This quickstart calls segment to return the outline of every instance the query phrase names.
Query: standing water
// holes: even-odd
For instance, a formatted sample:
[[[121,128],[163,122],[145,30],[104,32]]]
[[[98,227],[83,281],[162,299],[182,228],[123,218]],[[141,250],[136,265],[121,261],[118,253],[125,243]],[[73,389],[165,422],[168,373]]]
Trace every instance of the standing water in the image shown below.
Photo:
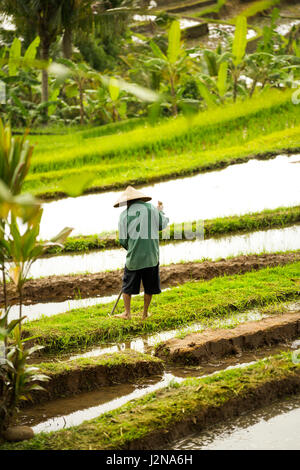
[[[300,160],[300,154],[288,157],[281,155],[269,161],[251,160],[246,163],[233,165],[221,170],[199,174],[195,176],[177,179],[144,187],[140,190],[153,198],[153,204],[157,205],[157,200],[163,201],[166,213],[172,223],[176,223],[242,214],[276,208],[282,206],[291,206],[300,204],[300,191],[299,187],[300,173],[300,165],[291,164]],[[63,226],[69,226],[74,228],[72,235],[81,234],[88,235],[117,230],[119,215],[124,208],[113,209],[113,205],[119,196],[121,191],[110,192],[65,199],[44,204],[44,213],[41,224],[41,238],[46,239],[50,238],[60,231]]]
[[[172,448],[175,449],[196,450],[196,449],[215,450],[300,450],[300,395],[283,400],[266,407],[241,416],[237,419],[227,421],[209,429],[207,431],[194,434],[173,443]]]
[[[244,235],[239,235],[224,237],[217,239],[200,240],[169,243],[160,247],[160,265],[176,263],[183,261],[188,262],[200,260],[204,258],[215,260],[219,258],[265,252],[270,252],[296,250],[300,249],[300,224],[295,226],[282,229],[276,229],[264,231],[259,231]],[[65,275],[73,273],[94,273],[107,270],[114,270],[124,268],[126,253],[124,249],[111,249],[113,250],[96,251],[80,255],[67,255],[57,256],[37,260],[31,269],[29,275],[35,278],[44,276],[59,275]]]

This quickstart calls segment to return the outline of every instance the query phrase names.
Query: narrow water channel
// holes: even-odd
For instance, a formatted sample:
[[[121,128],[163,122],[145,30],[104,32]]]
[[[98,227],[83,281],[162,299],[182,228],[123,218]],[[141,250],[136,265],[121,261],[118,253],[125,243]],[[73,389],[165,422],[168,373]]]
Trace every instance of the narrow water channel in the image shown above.
[[[195,176],[178,179],[143,187],[142,191],[153,198],[152,202],[156,205],[158,200],[163,201],[165,212],[171,223],[176,223],[242,214],[276,208],[282,206],[291,206],[300,204],[300,165],[291,164],[300,160],[300,154],[289,156],[282,155],[270,160],[251,160],[246,163],[233,165],[222,170],[202,173]],[[40,236],[44,239],[50,238],[65,226],[74,227],[73,235],[80,234],[87,235],[117,230],[119,216],[122,208],[114,209],[113,205],[121,191],[109,192],[59,200],[44,204],[44,213],[42,219]]]
[[[290,350],[291,345],[281,345],[243,354],[243,355],[225,358],[224,360],[212,361],[203,366],[193,367],[184,367],[168,366],[162,377],[156,376],[145,379],[141,379],[139,384],[133,385],[128,384],[103,387],[99,391],[84,393],[73,397],[60,399],[34,406],[27,409],[21,410],[18,420],[20,424],[31,426],[35,433],[56,431],[62,429],[78,425],[87,420],[95,418],[105,413],[113,410],[135,399],[143,397],[147,394],[168,386],[172,382],[181,383],[185,378],[192,377],[204,377],[215,374],[222,370],[228,370],[236,368],[244,368],[267,356],[273,355],[282,351],[286,351]]]
[[[173,263],[196,261],[206,258],[213,260],[234,256],[259,253],[264,252],[269,253],[279,251],[297,250],[300,249],[300,224],[282,229],[275,229],[264,231],[258,231],[243,235],[228,236],[216,239],[185,241],[165,244],[160,246],[160,265],[166,265]],[[53,257],[40,259],[35,262],[30,271],[29,276],[35,278],[56,275],[63,275],[79,273],[94,273],[102,271],[120,269],[124,268],[126,253],[124,249],[111,249],[113,250],[95,251],[85,254],[55,256]]]
[[[174,442],[170,448],[183,450],[196,450],[200,449],[205,450],[300,450],[300,394],[277,402],[263,408],[243,415],[236,419],[226,421],[208,429],[203,432],[196,433],[178,441]]]

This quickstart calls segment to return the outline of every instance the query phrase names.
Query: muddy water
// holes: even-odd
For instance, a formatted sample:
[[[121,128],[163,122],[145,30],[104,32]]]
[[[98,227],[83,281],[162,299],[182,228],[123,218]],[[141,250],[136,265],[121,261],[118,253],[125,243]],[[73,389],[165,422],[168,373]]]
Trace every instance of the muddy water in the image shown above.
[[[179,449],[194,450],[198,449],[209,450],[294,450],[300,450],[300,394],[280,401],[261,409],[252,412],[233,420],[229,420],[198,434],[194,434],[181,440],[175,442],[171,447],[173,449]]]
[[[55,416],[40,423],[33,426],[34,433],[43,432],[49,432],[58,430],[64,428],[75,426],[83,422],[97,417],[104,413],[111,411],[134,399],[139,398],[154,391],[167,386],[171,381],[176,380],[178,383],[184,379],[176,378],[171,374],[165,373],[162,379],[156,379],[156,382],[150,384],[146,383],[140,387],[136,387],[131,393],[126,392],[126,387],[116,387],[115,391],[112,387],[107,387],[107,390],[101,389],[100,393],[87,393],[71,400],[74,411],[68,414],[66,414],[68,400],[60,400],[60,403],[54,402],[54,410]],[[45,407],[41,406],[36,415],[36,419],[40,421],[41,411],[44,408],[44,414],[49,405],[46,402]],[[61,416],[58,416],[59,404],[61,405]],[[97,404],[90,406],[90,398]],[[32,408],[30,413],[34,413]]]
[[[141,188],[143,192],[151,196],[155,205],[159,199],[164,202],[165,211],[170,219],[170,223],[215,218],[276,208],[280,206],[291,206],[299,204],[300,200],[299,180],[300,176],[300,166],[290,164],[298,160],[300,155],[286,156],[282,155],[266,161],[254,160],[242,164],[232,165],[222,170],[199,174],[195,176],[168,181]],[[76,198],[68,198],[44,204],[44,213],[41,224],[41,237],[45,239],[55,235],[64,226],[69,226],[75,228],[73,234],[93,234],[109,231],[117,230],[119,216],[122,208],[114,209],[113,204],[121,192],[114,191],[105,193],[83,196]]]
[[[154,347],[159,343],[171,339],[178,335],[185,335],[189,333],[201,331],[208,327],[203,323],[194,323],[185,327],[160,332],[153,335],[145,335],[134,340],[116,344],[115,342],[110,346],[107,345],[96,348],[92,348],[84,353],[71,356],[70,359],[75,359],[83,357],[95,357],[103,354],[127,350],[129,349],[143,353],[147,353],[152,352]],[[224,328],[229,327],[237,322],[256,321],[266,317],[267,316],[263,314],[258,310],[250,310],[252,311],[245,312],[223,319],[218,319],[214,322],[210,324],[210,327]],[[286,306],[287,310],[293,310],[293,307]]]
[[[212,260],[234,256],[259,253],[264,252],[269,253],[279,251],[297,250],[300,249],[300,224],[282,229],[275,229],[264,231],[259,231],[243,235],[237,235],[224,237],[216,239],[201,240],[177,242],[161,245],[160,250],[160,265],[166,265],[183,261],[187,262],[200,260],[204,258],[208,258]],[[125,249],[112,249],[114,250],[94,251],[86,254],[76,255],[65,255],[37,260],[30,270],[29,276],[35,278],[54,275],[59,275],[81,273],[94,273],[102,271],[120,269],[124,267],[126,254]]]

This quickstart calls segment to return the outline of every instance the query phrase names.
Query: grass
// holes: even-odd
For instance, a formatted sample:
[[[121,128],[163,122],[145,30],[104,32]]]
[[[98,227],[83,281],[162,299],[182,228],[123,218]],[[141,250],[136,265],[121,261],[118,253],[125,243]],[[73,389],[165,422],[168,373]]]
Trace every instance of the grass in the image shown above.
[[[242,163],[254,158],[265,157],[273,157],[280,153],[299,151],[300,126],[283,131],[275,132],[270,135],[256,138],[244,144],[232,147],[201,152],[192,152],[173,155],[155,156],[136,161],[128,160],[121,163],[118,159],[93,166],[89,165],[68,171],[62,170],[29,176],[24,185],[24,191],[29,191],[40,196],[54,197],[58,194],[60,196],[67,193],[65,186],[76,183],[76,178],[88,178],[92,176],[93,181],[86,187],[86,192],[125,188],[128,184],[135,185],[147,184],[171,178],[190,175],[224,167],[234,163]]]
[[[251,4],[247,7],[241,11],[240,15],[245,16],[248,18],[252,17],[256,15],[272,8],[281,3],[281,0],[262,0],[258,1],[251,2]]]
[[[130,321],[109,317],[108,313],[114,303],[72,310],[68,312],[25,323],[23,331],[25,336],[32,338],[33,342],[43,345],[46,352],[57,353],[85,346],[113,340],[120,341],[126,338],[148,333],[160,331],[189,324],[197,321],[225,316],[232,313],[248,309],[255,306],[263,306],[278,301],[293,298],[299,298],[300,262],[287,265],[265,269],[240,275],[219,277],[208,281],[190,282],[162,293],[159,298],[154,298],[151,308],[152,316],[145,322],[141,321],[142,301],[141,297],[133,300],[133,315]]]
[[[224,6],[226,5],[227,1],[228,0],[217,0],[217,3],[214,5],[209,6],[201,11],[201,12],[196,13],[192,16],[199,17],[204,17],[208,16],[212,14],[219,14],[219,13]]]
[[[36,365],[42,374],[45,374],[52,378],[58,375],[64,374],[68,372],[73,372],[97,367],[101,366],[107,368],[112,369],[121,365],[126,367],[128,365],[135,364],[141,362],[153,363],[162,362],[155,357],[149,354],[145,354],[135,351],[125,351],[108,354],[104,354],[98,357],[84,358],[79,358],[72,360],[63,361],[43,362]]]
[[[111,449],[115,450],[119,449],[134,448],[134,443],[158,433],[162,436],[176,426],[189,420],[203,426],[202,417],[210,414],[215,415],[216,411],[230,403],[235,407],[235,401],[248,403],[249,409],[259,406],[259,400],[254,400],[256,392],[260,396],[260,392],[264,387],[267,391],[268,402],[273,401],[279,393],[286,395],[293,392],[293,388],[276,391],[276,384],[281,381],[290,380],[297,384],[299,380],[300,365],[292,362],[290,353],[283,353],[257,362],[247,367],[224,371],[204,378],[189,378],[180,383],[174,383],[169,386],[132,401],[115,410],[71,428],[50,433],[40,433],[30,440],[17,443],[0,443],[0,450],[14,450],[91,449]],[[274,390],[273,395],[269,390]]]
[[[189,120],[184,117],[166,120],[159,126],[144,126],[116,135],[112,139],[110,135],[100,137],[83,139],[80,132],[69,136],[57,136],[55,143],[44,136],[32,136],[31,141],[38,144],[33,157],[31,171],[25,182],[24,190],[29,190],[37,194],[64,192],[64,182],[72,176],[82,177],[92,175],[93,181],[89,184],[89,188],[104,189],[122,187],[128,183],[142,183],[200,171],[230,163],[238,159],[250,158],[257,154],[299,147],[300,125],[299,127],[300,107],[291,103],[291,91],[270,90],[250,100],[246,100],[241,104],[228,104],[222,108],[213,109],[200,113]]]
[[[286,208],[282,207],[272,210],[265,210],[261,212],[251,213],[240,216],[234,216],[204,220],[204,239],[220,236],[227,234],[246,233],[259,230],[290,226],[300,222],[300,206]],[[63,248],[52,247],[48,249],[47,254],[51,254],[77,252],[86,252],[92,250],[102,250],[112,248],[119,248],[120,244],[114,232],[109,232],[104,234],[87,236],[71,237],[68,238]],[[188,239],[199,225],[201,221],[191,222],[185,222],[181,224],[170,224],[170,234],[168,239],[162,239],[163,233],[160,234],[161,241],[165,243],[174,242],[174,234],[181,234],[183,240]],[[185,223],[185,230],[182,228]]]

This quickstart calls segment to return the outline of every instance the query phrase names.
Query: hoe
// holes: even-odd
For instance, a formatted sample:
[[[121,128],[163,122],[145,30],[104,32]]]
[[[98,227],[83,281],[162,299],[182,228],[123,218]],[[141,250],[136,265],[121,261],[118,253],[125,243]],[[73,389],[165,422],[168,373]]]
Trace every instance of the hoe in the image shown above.
[[[116,308],[122,294],[122,290],[121,290],[112,309],[110,313],[109,312],[109,316],[112,316]]]

